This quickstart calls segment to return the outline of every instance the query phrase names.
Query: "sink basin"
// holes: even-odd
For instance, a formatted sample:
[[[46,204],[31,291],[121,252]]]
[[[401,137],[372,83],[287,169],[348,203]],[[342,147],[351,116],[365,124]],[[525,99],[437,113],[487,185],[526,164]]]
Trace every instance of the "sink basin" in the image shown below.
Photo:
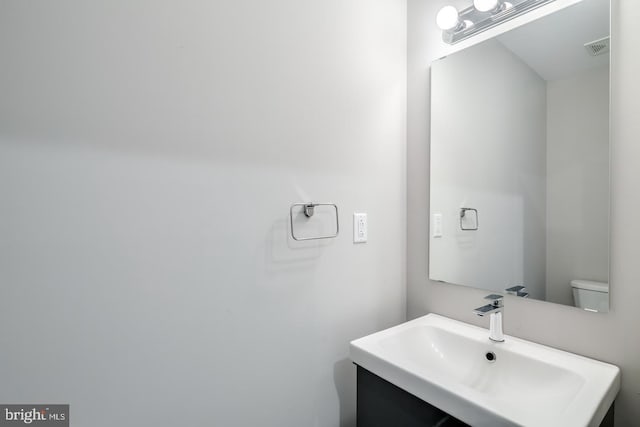
[[[389,329],[352,341],[350,347],[351,358],[356,364],[474,427],[527,426],[551,426],[572,427],[599,426],[618,393],[620,386],[620,370],[616,366],[506,335],[505,342],[499,343],[489,341],[488,330],[434,314],[425,316]]]

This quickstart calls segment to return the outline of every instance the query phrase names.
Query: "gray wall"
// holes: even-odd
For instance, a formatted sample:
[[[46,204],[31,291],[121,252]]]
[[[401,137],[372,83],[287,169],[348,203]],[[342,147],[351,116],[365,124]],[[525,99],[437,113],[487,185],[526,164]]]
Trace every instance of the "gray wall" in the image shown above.
[[[264,426],[281,427],[353,425],[355,413],[355,371],[348,359],[348,341],[405,320],[406,180],[406,1],[396,0],[151,1],[5,0],[0,7],[0,403],[51,402],[70,403],[73,426]],[[304,244],[292,242],[286,235],[289,204],[308,200],[337,202],[343,232],[336,240]],[[369,213],[369,243],[352,245],[351,215],[355,210]]]
[[[547,301],[572,305],[573,299],[570,281],[574,279],[583,279],[608,282],[609,165],[609,66],[595,68],[569,78],[547,82],[547,260]]]
[[[634,0],[614,0],[612,15],[612,104],[611,178],[612,182],[611,207],[611,313],[603,315],[583,312],[575,308],[535,301],[524,301],[509,297],[505,303],[505,329],[506,333],[617,364],[622,368],[622,389],[617,401],[616,422],[617,427],[639,426],[640,420],[640,336],[637,332],[640,316],[638,305],[640,298],[640,264],[637,260],[640,224],[632,213],[640,210],[637,186],[640,181],[640,146],[637,142],[640,126],[637,114],[640,109],[640,57],[636,54],[640,36],[636,29],[640,3]],[[408,316],[412,318],[432,312],[486,327],[488,320],[475,317],[470,310],[481,303],[483,291],[457,286],[434,283],[427,280],[428,238],[428,222],[425,212],[429,212],[429,64],[443,53],[440,34],[433,24],[437,10],[447,2],[443,0],[408,0],[408,194],[408,239],[407,244]]]

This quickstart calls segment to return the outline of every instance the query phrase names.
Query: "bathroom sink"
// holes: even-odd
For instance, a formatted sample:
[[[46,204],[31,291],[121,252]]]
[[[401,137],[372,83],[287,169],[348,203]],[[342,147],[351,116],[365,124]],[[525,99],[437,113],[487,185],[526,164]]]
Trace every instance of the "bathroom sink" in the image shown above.
[[[506,335],[505,342],[498,343],[488,340],[488,330],[434,314],[430,314],[386,330],[352,341],[350,347],[351,358],[356,364],[468,424],[479,427],[520,426],[599,426],[620,389],[620,370],[616,366]]]

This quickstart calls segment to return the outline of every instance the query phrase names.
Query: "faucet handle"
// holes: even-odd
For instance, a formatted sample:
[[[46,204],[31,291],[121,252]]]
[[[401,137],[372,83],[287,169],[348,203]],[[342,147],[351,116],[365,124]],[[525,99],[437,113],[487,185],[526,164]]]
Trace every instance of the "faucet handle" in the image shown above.
[[[491,294],[484,297],[484,299],[491,301],[493,306],[497,307],[501,307],[502,305],[503,300],[503,296],[499,294]]]
[[[530,295],[527,291],[526,293],[526,287],[522,285],[518,285],[505,289],[506,293],[520,297],[526,298]]]
[[[522,291],[527,288],[526,287],[522,285],[516,285],[505,289],[505,292],[509,294],[515,294],[518,292]]]

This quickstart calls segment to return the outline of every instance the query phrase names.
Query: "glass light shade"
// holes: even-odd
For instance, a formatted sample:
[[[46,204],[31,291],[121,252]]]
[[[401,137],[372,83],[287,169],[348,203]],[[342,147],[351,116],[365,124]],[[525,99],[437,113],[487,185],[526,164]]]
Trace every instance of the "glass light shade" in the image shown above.
[[[499,5],[499,0],[474,0],[474,5],[475,9],[481,12],[488,12],[497,9]]]
[[[436,17],[436,22],[439,28],[445,31],[455,29],[459,24],[459,13],[457,9],[453,6],[444,6],[438,13]]]

